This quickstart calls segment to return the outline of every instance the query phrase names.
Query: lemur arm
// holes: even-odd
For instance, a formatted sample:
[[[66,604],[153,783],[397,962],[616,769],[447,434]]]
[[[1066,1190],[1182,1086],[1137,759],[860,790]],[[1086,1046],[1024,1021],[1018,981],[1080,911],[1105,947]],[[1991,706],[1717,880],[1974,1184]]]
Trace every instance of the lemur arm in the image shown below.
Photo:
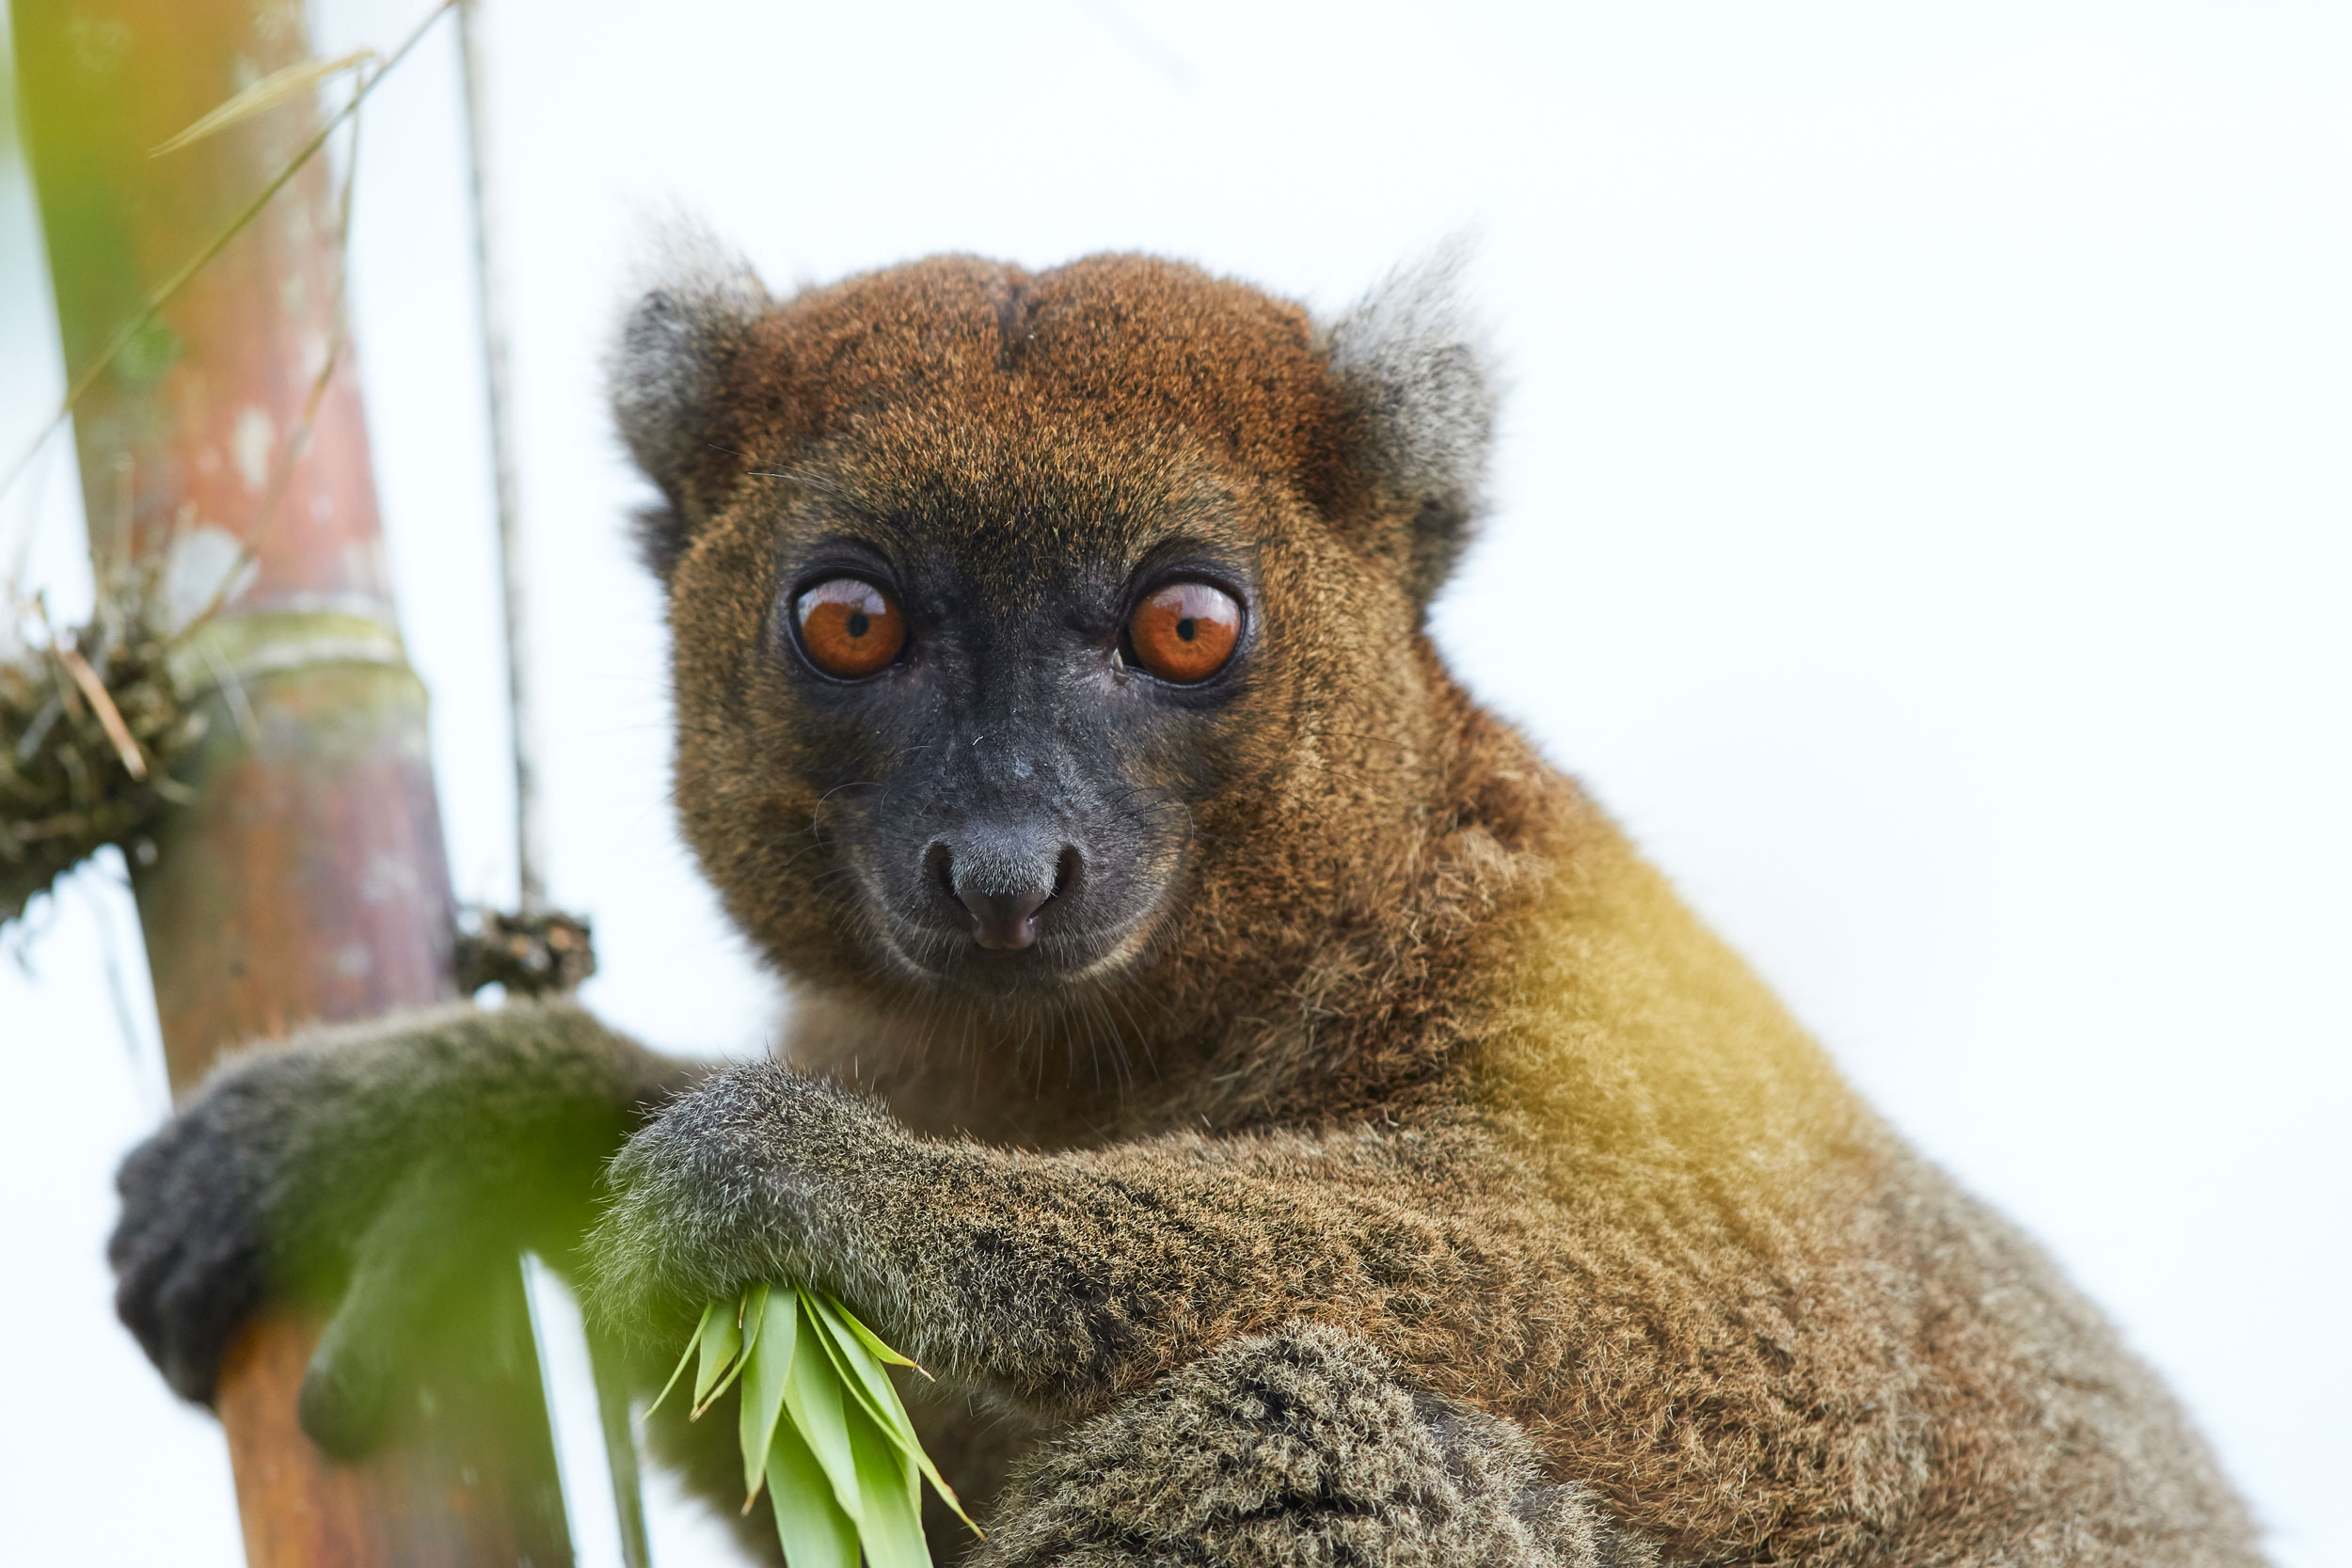
[[[521,1005],[492,1011],[459,1006],[405,1014],[358,1026],[316,1030],[225,1062],[156,1134],[130,1154],[118,1178],[123,1212],[109,1244],[119,1314],[176,1389],[192,1400],[211,1398],[224,1350],[245,1318],[268,1296],[324,1296],[349,1282],[313,1366],[313,1381],[387,1383],[397,1368],[374,1366],[402,1343],[404,1321],[462,1272],[527,1247],[569,1271],[590,1220],[604,1162],[654,1110],[702,1074],[703,1065],[659,1056],[568,1005]],[[364,1410],[349,1436],[361,1441]]]
[[[766,1064],[725,1070],[681,1099],[632,1140],[609,1173],[617,1198],[589,1241],[596,1306],[611,1320],[683,1332],[701,1303],[763,1277],[793,1277],[833,1290],[933,1371],[1041,1414],[1083,1415],[1227,1338],[1309,1315],[1359,1329],[1405,1354],[1468,1327],[1440,1323],[1460,1303],[1495,1296],[1496,1274],[1513,1272],[1509,1228],[1444,1214],[1443,1193],[1495,1189],[1495,1170],[1469,1181],[1464,1164],[1503,1159],[1493,1141],[1466,1126],[1217,1138],[1182,1134],[1071,1153],[1042,1154],[916,1136],[874,1104],[829,1084]]]

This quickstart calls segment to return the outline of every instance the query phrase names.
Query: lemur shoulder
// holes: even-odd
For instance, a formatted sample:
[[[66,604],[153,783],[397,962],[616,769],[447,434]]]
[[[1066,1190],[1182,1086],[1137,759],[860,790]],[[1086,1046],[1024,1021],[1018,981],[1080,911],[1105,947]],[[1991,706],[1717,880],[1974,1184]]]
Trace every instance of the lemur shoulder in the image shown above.
[[[728,911],[794,993],[785,1060],[714,1069],[653,1054],[569,1006],[452,1010],[306,1036],[228,1067],[126,1164],[116,1259],[123,1316],[181,1390],[205,1399],[240,1317],[297,1279],[347,1281],[303,1396],[310,1429],[340,1449],[371,1442],[399,1372],[401,1330],[462,1254],[535,1247],[580,1282],[603,1321],[673,1345],[704,1300],[777,1275],[828,1288],[939,1375],[930,1441],[992,1527],[977,1562],[2252,1565],[2253,1528],[2174,1402],[2037,1250],[1910,1150],[1584,793],[1454,684],[1423,623],[1480,511],[1494,378],[1443,269],[1401,276],[1335,320],[1176,262],[1104,255],[1041,273],[964,257],[933,259],[778,298],[714,246],[686,244],[629,313],[610,364],[620,434],[661,499],[640,524],[673,630],[679,818]],[[680,1424],[660,1440],[733,1512],[734,1462]]]

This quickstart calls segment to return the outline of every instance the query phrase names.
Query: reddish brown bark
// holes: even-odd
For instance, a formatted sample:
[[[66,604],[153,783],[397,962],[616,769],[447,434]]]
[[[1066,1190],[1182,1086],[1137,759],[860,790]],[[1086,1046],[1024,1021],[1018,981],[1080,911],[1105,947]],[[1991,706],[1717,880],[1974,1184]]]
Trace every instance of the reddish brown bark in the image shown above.
[[[423,694],[399,650],[358,389],[347,356],[328,386],[305,448],[297,436],[315,377],[338,337],[337,203],[324,166],[313,163],[89,387],[74,420],[93,551],[101,560],[171,551],[183,593],[201,593],[242,542],[255,561],[213,627],[214,663],[233,673],[251,719],[214,696],[211,733],[188,778],[199,800],[169,816],[135,880],[174,1089],[194,1085],[220,1049],[315,1020],[349,1019],[451,997],[451,898],[425,744]],[[209,242],[318,128],[316,114],[294,104],[160,159],[150,150],[262,75],[309,54],[300,0],[14,0],[12,18],[24,106],[69,372],[80,373],[154,287]],[[510,1270],[460,1313],[449,1343],[436,1346],[391,1449],[356,1466],[326,1463],[299,1432],[294,1406],[313,1327],[289,1311],[257,1321],[231,1355],[218,1401],[234,1464],[249,1561],[268,1566],[566,1563],[571,1558],[519,1275]]]

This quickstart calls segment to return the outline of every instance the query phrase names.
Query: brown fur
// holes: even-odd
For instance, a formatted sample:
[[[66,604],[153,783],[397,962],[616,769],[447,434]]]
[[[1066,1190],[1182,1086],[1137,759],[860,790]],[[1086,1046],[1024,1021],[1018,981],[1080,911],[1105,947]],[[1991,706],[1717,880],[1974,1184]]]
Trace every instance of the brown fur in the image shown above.
[[[1306,1306],[1406,1357],[1431,1386],[1522,1419],[1562,1475],[1595,1485],[1623,1522],[1692,1558],[1823,1560],[2241,1561],[2244,1518],[2169,1403],[2032,1249],[1909,1152],[1845,1087],[1822,1054],[1575,788],[1466,700],[1430,651],[1400,574],[1409,531],[1333,472],[1348,437],[1303,313],[1178,266],[1120,257],[1036,277],[964,261],[930,261],[828,290],[764,318],[726,386],[737,466],[713,453],[697,483],[706,519],[673,579],[686,824],[740,922],[808,984],[792,1054],[811,1069],[875,1088],[910,1125],[1036,1147],[1093,1148],[1143,1180],[1164,1161],[1197,1168],[1205,1138],[1244,1132],[1225,1160],[1269,1167],[1305,1244],[1255,1290],[1216,1291],[1227,1309],[1178,1329],[1127,1381]],[[989,1022],[874,990],[864,954],[787,873],[731,875],[803,847],[818,802],[796,788],[787,700],[772,723],[742,723],[768,689],[743,664],[774,588],[763,576],[769,520],[793,482],[739,477],[771,465],[868,492],[963,482],[978,499],[1052,485],[1174,508],[1207,489],[1262,548],[1274,667],[1242,715],[1234,783],[1203,807],[1187,905],[1111,1009]],[[1435,1184],[1409,1169],[1384,1197],[1465,1237],[1455,1257],[1401,1290],[1362,1262],[1340,1268],[1313,1237],[1323,1140],[1395,1124],[1442,1127],[1465,1144]],[[1127,1082],[1047,1064],[1046,1090],[1007,1063],[1113,1036],[1152,1056]]]
[[[671,594],[683,826],[735,918],[794,984],[790,1073],[762,1068],[715,1075],[642,1130],[612,1171],[616,1198],[583,1265],[613,1319],[671,1325],[707,1294],[781,1272],[828,1286],[940,1372],[947,1391],[924,1416],[944,1457],[985,1496],[1014,1463],[1002,1561],[1428,1561],[1441,1513],[1496,1561],[1613,1562],[2237,1565],[2259,1562],[2246,1514],[2170,1400],[2033,1247],[1911,1152],[1582,793],[1460,691],[1422,634],[1426,594],[1458,541],[1460,497],[1377,456],[1399,412],[1337,372],[1328,341],[1299,309],[1170,262],[1112,256],[1038,275],[960,257],[916,263],[772,304],[741,280],[671,299],[638,323],[675,361],[630,436],[671,505],[647,525]],[[1098,973],[1025,990],[933,983],[892,958],[858,881],[860,784],[842,756],[882,756],[779,656],[774,625],[788,542],[851,520],[887,552],[952,554],[1003,617],[1055,612],[1040,562],[1140,559],[1174,530],[1251,563],[1258,642],[1237,689],[1144,784],[1184,802],[1184,824],[1149,829],[1152,914]],[[1187,1536],[1112,1538],[1161,1467],[1184,1489],[1160,1417],[1210,1409],[1267,1410],[1204,1370],[1241,1344],[1334,1378],[1279,1430],[1370,1500],[1340,1521],[1236,1526],[1301,1504],[1253,1457],[1202,1464],[1249,1497]],[[1448,1446],[1470,1418],[1498,1422],[1476,1454],[1533,1453],[1540,1479]],[[1376,1451],[1431,1456],[1403,1480],[1332,1456]]]

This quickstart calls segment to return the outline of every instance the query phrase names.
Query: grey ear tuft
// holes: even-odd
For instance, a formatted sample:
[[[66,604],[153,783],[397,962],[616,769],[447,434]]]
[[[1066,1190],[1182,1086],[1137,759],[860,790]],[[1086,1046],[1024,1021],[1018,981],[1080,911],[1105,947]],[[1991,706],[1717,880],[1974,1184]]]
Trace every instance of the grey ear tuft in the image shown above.
[[[728,361],[772,301],[749,263],[696,224],[680,220],[662,230],[634,277],[633,299],[605,363],[615,426],[638,467],[662,492],[664,503],[639,515],[640,543],[650,564],[665,577],[686,544],[688,493],[695,471],[709,467],[709,444]]]
[[[1377,488],[1415,512],[1409,565],[1416,594],[1425,602],[1451,570],[1484,509],[1486,474],[1498,402],[1498,378],[1487,333],[1461,298],[1459,285],[1470,246],[1457,237],[1420,262],[1396,269],[1359,302],[1318,330],[1318,343],[1346,397],[1362,436],[1356,459]]]

